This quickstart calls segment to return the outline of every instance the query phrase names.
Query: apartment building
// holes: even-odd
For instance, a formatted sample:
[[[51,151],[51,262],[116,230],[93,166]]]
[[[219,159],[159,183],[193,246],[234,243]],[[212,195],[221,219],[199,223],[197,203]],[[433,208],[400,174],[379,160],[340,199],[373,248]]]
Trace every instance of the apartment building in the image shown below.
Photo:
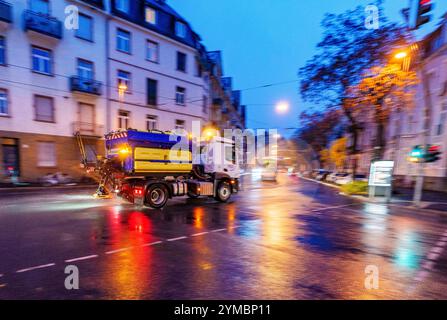
[[[162,0],[16,0],[9,3],[0,0],[0,169],[4,177],[15,175],[26,181],[36,180],[48,173],[60,171],[79,178],[83,173],[79,166],[79,153],[74,135],[77,131],[84,137],[89,158],[93,159],[96,155],[104,152],[103,136],[106,132],[122,129],[155,130],[192,129],[192,121],[199,121],[203,126],[208,125],[211,106],[209,77],[200,62],[205,53],[198,34],[193,31],[188,22]],[[71,17],[74,5],[79,14],[78,26],[73,28]]]
[[[224,77],[222,51],[211,51],[207,53],[208,61],[208,67],[210,80],[210,93],[212,98],[211,115],[210,120],[213,126],[217,127],[222,131],[226,129],[240,129],[244,130],[246,126],[246,107],[241,104],[241,91],[233,90],[232,77]]]

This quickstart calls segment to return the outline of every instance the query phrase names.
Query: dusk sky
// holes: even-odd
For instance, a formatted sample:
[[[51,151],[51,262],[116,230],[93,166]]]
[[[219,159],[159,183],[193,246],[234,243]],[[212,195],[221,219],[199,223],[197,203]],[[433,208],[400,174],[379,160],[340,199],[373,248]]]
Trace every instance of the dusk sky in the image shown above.
[[[225,76],[232,76],[234,89],[245,89],[267,84],[297,80],[297,72],[315,53],[316,44],[320,41],[322,34],[320,23],[326,13],[339,13],[357,6],[366,6],[373,1],[355,0],[344,0],[340,1],[326,0],[303,1],[298,0],[168,0],[169,4],[192,24],[194,30],[200,34],[208,50],[223,50]],[[248,128],[284,128],[297,127],[300,112],[312,106],[304,104],[299,97],[298,82],[262,89],[243,91],[243,103],[248,106]],[[409,4],[407,0],[386,0],[385,5],[385,13],[391,20],[402,22],[400,10]],[[281,100],[288,100],[292,106],[288,115],[276,115],[273,104]],[[436,0],[436,21],[447,9],[447,0]],[[433,30],[435,24],[433,21],[422,30]],[[281,130],[281,134],[288,135],[293,131]]]

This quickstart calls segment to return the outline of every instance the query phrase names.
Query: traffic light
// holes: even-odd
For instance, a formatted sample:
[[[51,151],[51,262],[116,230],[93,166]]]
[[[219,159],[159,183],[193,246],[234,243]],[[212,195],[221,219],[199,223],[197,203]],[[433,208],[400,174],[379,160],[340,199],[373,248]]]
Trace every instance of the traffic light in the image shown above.
[[[432,0],[418,0],[418,4],[416,22],[415,29],[417,29],[421,26],[427,23],[431,20],[431,15],[427,14],[432,11],[433,7]]]
[[[424,162],[424,160],[425,150],[423,146],[417,145],[419,146],[415,146],[410,153],[408,159],[409,162],[416,163],[420,163]]]
[[[425,157],[425,163],[432,163],[437,161],[441,159],[440,155],[442,154],[441,149],[439,145],[428,145],[427,151]]]
[[[416,163],[433,163],[441,159],[440,155],[442,154],[441,149],[439,145],[428,145],[425,147],[421,145],[418,145],[413,148],[409,155],[408,160],[409,162]]]

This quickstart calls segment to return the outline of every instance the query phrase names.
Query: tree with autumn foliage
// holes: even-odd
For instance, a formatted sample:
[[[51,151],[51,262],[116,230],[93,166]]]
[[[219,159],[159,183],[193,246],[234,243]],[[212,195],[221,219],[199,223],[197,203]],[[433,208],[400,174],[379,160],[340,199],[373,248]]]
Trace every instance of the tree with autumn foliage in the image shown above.
[[[337,170],[342,170],[346,168],[347,154],[348,149],[347,146],[347,139],[348,138],[345,137],[338,139],[333,142],[329,150],[329,156],[331,161],[334,165]]]
[[[380,11],[380,26],[377,30],[365,28],[365,20],[366,16],[364,7],[358,7],[353,10],[349,10],[341,14],[327,14],[322,22],[324,33],[323,39],[317,46],[318,52],[298,73],[301,79],[300,92],[304,101],[322,105],[328,109],[334,109],[341,110],[349,123],[348,128],[352,138],[352,146],[351,153],[355,155],[358,151],[357,144],[359,134],[362,130],[362,126],[355,117],[354,112],[358,97],[352,94],[353,88],[359,84],[365,71],[376,65],[387,65],[390,53],[397,47],[406,46],[408,34],[404,26],[389,22],[383,13],[382,1],[376,1]],[[356,162],[354,161],[353,171],[356,171]]]
[[[372,109],[373,117],[377,129],[375,143],[376,154],[373,156],[378,160],[383,158],[386,145],[385,129],[389,121],[390,115],[394,112],[401,112],[402,108],[409,107],[415,91],[410,89],[417,83],[417,74],[412,70],[404,70],[400,64],[392,63],[383,67],[375,67],[368,71],[357,87],[358,96],[358,106],[362,107],[356,112],[364,112],[364,108]]]

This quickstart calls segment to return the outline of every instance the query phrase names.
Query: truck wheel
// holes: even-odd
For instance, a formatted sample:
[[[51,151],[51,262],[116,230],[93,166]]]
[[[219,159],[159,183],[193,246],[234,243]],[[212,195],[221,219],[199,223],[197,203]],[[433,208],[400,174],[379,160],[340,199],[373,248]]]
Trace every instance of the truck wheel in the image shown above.
[[[221,202],[226,202],[230,199],[231,195],[231,189],[230,185],[226,182],[221,182],[223,183],[220,183],[217,190],[217,194],[215,198],[217,200]]]
[[[161,185],[155,184],[157,185],[152,185],[149,189],[146,195],[146,201],[149,206],[156,209],[160,209],[164,207],[166,204],[168,200],[168,190],[162,185]]]

